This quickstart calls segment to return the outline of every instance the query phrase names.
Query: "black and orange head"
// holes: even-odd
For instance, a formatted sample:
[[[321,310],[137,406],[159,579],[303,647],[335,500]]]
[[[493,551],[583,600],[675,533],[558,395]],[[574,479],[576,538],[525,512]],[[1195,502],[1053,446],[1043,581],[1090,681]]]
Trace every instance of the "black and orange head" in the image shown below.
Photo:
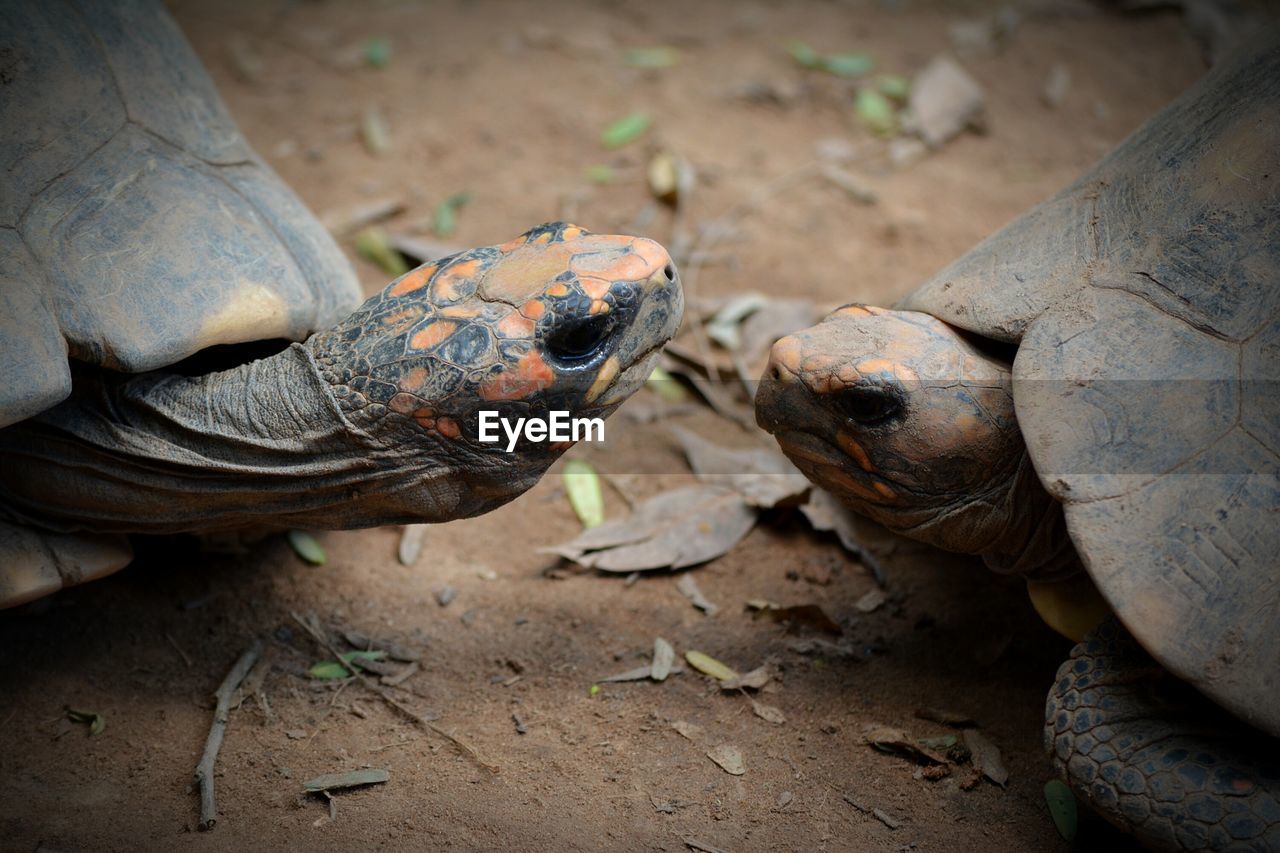
[[[593,234],[577,226],[560,222],[541,225],[508,242],[469,250],[414,269],[371,298],[341,326],[317,336],[309,344],[346,409],[375,429],[397,429],[403,441],[414,441],[421,433],[456,450],[456,455],[505,468],[522,467],[539,475],[565,446],[520,444],[515,453],[479,440],[479,413],[491,410],[504,418],[541,418],[554,410],[575,417],[604,417],[644,383],[664,344],[674,336],[683,316],[683,298],[677,273],[666,249],[646,238]]]
[[[809,478],[842,499],[848,506],[894,529],[916,529],[983,494],[1020,460],[1024,449],[1015,421],[1009,363],[938,319],[925,314],[849,304],[815,325],[776,342],[755,402],[758,424],[775,436],[784,452]]]

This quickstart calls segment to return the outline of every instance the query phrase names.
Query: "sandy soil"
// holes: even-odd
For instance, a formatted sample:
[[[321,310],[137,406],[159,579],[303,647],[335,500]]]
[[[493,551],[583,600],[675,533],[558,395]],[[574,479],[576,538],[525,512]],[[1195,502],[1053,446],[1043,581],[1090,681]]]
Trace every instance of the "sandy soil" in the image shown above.
[[[720,613],[704,617],[662,572],[627,586],[620,577],[560,572],[537,550],[579,530],[555,471],[528,495],[490,516],[431,528],[418,566],[397,563],[398,528],[321,535],[329,564],[307,567],[276,537],[239,556],[207,555],[189,540],[141,543],[138,563],[118,576],[0,616],[0,849],[685,849],[687,838],[719,849],[1062,850],[1042,800],[1051,772],[1039,739],[1045,689],[1069,645],[1038,623],[1017,583],[996,578],[971,561],[904,544],[889,557],[888,604],[866,615],[854,606],[874,583],[837,545],[785,511],[773,514],[730,554],[693,572]],[[690,223],[710,221],[808,161],[825,139],[854,145],[854,170],[881,198],[861,206],[823,182],[800,182],[743,219],[728,261],[702,270],[698,297],[759,290],[830,302],[890,302],[970,245],[1071,180],[1203,71],[1198,53],[1172,14],[1124,18],[1070,2],[1033,3],[1003,49],[963,61],[988,92],[989,133],[965,135],[910,168],[890,169],[883,144],[849,124],[847,83],[798,71],[780,45],[796,37],[824,50],[868,49],[883,70],[911,74],[948,45],[948,25],[995,11],[977,4],[791,2],[783,3],[346,3],[177,3],[174,10],[253,146],[321,213],[392,196],[409,204],[394,228],[413,230],[443,197],[470,191],[454,242],[495,243],[564,213],[594,230],[633,229],[648,216],[642,168],[647,150],[660,144],[690,159],[702,178],[687,210]],[[405,700],[500,769],[495,774],[389,708],[360,685],[316,687],[304,672],[325,655],[291,618],[292,611],[418,650],[423,659]],[[913,716],[924,705],[967,713],[1002,751],[1010,781],[963,790],[964,768],[937,782],[914,778],[917,766],[864,744],[863,727],[882,722],[926,738],[949,730]],[[692,672],[654,683],[592,685],[599,677],[645,663],[656,635],[745,669],[774,657],[782,677],[759,698],[786,714],[781,726],[754,716],[748,697],[722,692]],[[255,636],[268,639],[262,694],[234,710],[218,767],[219,823],[199,833],[192,772],[204,744],[217,683]],[[614,417],[607,446],[573,451],[627,477],[636,498],[691,480],[663,429]],[[742,607],[751,598],[821,606],[844,627],[853,658],[801,655],[790,645],[813,635],[754,620]],[[334,820],[325,801],[300,794],[305,778],[368,766],[388,769],[389,784],[335,796]],[[654,131],[619,153],[603,151],[597,136],[606,123],[636,109],[654,116]],[[678,45],[683,61],[662,71],[635,71],[619,61],[624,48]],[[392,130],[392,152],[372,158],[359,139],[360,116],[376,105]],[[1057,62],[1071,69],[1072,88],[1057,110],[1041,104],[1042,85]],[[371,35],[389,38],[393,61],[381,71],[351,61]],[[705,757],[708,748],[725,742],[741,749],[747,773],[731,777]],[[680,421],[707,436],[743,443],[721,419],[702,411]],[[64,718],[65,705],[105,714],[107,729],[95,738]],[[784,104],[748,104],[735,91],[761,82],[784,94]],[[231,53],[245,47],[262,62],[256,82],[243,80]],[[584,165],[612,163],[619,179],[603,188],[586,181]],[[1100,823],[1085,821],[1080,846],[1115,841]],[[673,225],[664,211],[638,229],[665,242]],[[386,283],[379,269],[355,262],[370,292]],[[702,727],[691,741],[671,727],[677,720]],[[445,608],[432,595],[445,585],[459,593]],[[848,802],[882,810],[896,829]],[[610,491],[610,513],[626,509]]]

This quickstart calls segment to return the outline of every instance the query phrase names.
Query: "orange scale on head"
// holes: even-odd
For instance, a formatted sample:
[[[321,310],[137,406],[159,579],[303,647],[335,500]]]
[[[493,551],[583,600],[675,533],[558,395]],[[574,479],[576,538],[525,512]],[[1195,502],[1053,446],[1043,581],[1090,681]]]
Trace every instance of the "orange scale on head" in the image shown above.
[[[400,392],[392,396],[388,403],[389,408],[401,414],[406,415],[417,416],[418,412],[419,399],[412,394]]]
[[[579,282],[586,295],[593,300],[599,300],[604,298],[609,292],[611,285],[610,281],[594,277],[580,277]]]
[[[836,443],[844,453],[855,460],[864,471],[874,472],[874,467],[866,451],[848,432],[842,430],[836,434]]]
[[[562,442],[555,442],[548,444],[548,449],[556,451],[564,451],[574,446],[574,442],[570,441],[564,441]]]
[[[501,319],[496,325],[496,332],[500,338],[532,338],[535,328],[535,322],[519,312],[513,311]]]
[[[563,282],[554,282],[544,290],[544,294],[549,297],[560,297],[567,296],[570,291],[568,285]]]
[[[437,276],[432,288],[433,295],[436,300],[444,302],[457,300],[463,298],[462,286],[479,273],[482,263],[478,257],[456,263],[448,267]]]
[[[415,367],[408,371],[401,379],[399,383],[399,388],[403,391],[411,393],[419,391],[426,383],[429,377],[427,369],[423,367]]]
[[[545,314],[546,308],[544,304],[540,300],[534,299],[526,302],[520,306],[519,313],[530,320],[535,322],[540,319]]]
[[[440,343],[449,337],[456,330],[457,324],[446,320],[438,320],[431,323],[414,334],[410,340],[410,347],[416,350],[424,350]]]
[[[482,381],[478,387],[479,396],[486,401],[513,400],[523,399],[553,384],[555,377],[554,373],[537,351],[530,351],[522,356],[513,369],[503,371]]]
[[[391,286],[389,292],[390,296],[401,296],[419,289],[428,284],[431,278],[437,271],[438,267],[434,264],[428,264],[406,273],[401,279]]]
[[[434,431],[436,427],[436,419],[429,417],[418,417],[414,419],[421,427],[429,431]]]
[[[436,428],[439,433],[446,438],[451,439],[456,439],[460,434],[460,430],[458,425],[454,419],[447,417],[439,417],[436,422]]]
[[[822,472],[824,479],[835,484],[839,488],[865,499],[875,501],[880,496],[878,491],[868,488],[845,472],[837,468],[829,466]]]
[[[507,254],[525,245],[527,241],[525,235],[521,236],[504,243],[497,246],[498,251],[504,254]]]
[[[573,225],[569,225],[562,231],[562,239],[566,241],[575,239],[588,232],[579,226]]]
[[[483,309],[482,305],[470,304],[462,304],[445,307],[436,312],[442,317],[454,319],[469,319],[477,317],[482,313]]]
[[[598,299],[592,302],[588,313],[592,315],[603,313],[608,313],[610,310],[610,306],[602,300]]]
[[[551,232],[546,232],[544,231],[528,242],[529,245],[545,245],[551,242],[552,236]]]

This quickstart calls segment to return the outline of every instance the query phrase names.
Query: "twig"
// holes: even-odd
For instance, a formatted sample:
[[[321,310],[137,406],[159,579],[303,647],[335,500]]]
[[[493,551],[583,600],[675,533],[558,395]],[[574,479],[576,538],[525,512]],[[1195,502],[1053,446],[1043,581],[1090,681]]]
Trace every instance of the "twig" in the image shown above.
[[[408,718],[451,743],[461,752],[481,766],[494,773],[499,772],[497,767],[482,760],[472,748],[398,701],[376,682],[368,678],[354,665],[349,668],[365,687],[381,697],[384,702]],[[295,612],[290,611],[292,618],[301,626],[323,647],[339,661],[343,660],[342,656],[318,627],[303,619]]]
[[[170,633],[166,633],[165,637],[175,649],[182,659],[187,669],[192,668],[192,661]]]
[[[263,644],[260,639],[241,655],[226,676],[216,692],[216,707],[203,755],[195,771],[195,778],[200,790],[201,812],[198,828],[203,831],[212,829],[216,822],[216,809],[214,785],[214,767],[227,725],[229,708],[234,694],[262,652]]]

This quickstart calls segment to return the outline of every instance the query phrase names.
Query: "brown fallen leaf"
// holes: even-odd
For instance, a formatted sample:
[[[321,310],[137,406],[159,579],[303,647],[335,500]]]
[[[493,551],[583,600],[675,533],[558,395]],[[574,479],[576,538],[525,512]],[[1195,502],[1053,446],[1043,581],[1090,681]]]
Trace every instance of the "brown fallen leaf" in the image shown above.
[[[943,756],[932,750],[919,746],[903,731],[892,727],[875,724],[871,724],[864,728],[863,735],[867,743],[880,751],[898,755],[923,764],[943,764],[947,761]]]
[[[754,615],[755,618],[763,618],[771,621],[787,623],[793,629],[798,626],[804,626],[839,637],[844,631],[817,603],[787,607],[768,607],[757,610]]]
[[[876,588],[866,593],[855,603],[855,607],[861,612],[866,613],[870,613],[876,610],[884,604],[887,600],[887,595],[882,589]]]
[[[715,764],[731,775],[740,776],[745,774],[746,770],[742,754],[738,747],[727,744],[719,744],[709,749],[706,754]]]
[[[930,148],[936,148],[960,133],[967,127],[981,126],[985,104],[983,89],[959,64],[944,55],[939,55],[917,75],[912,86],[908,109],[910,127]]]
[[[677,720],[671,723],[672,729],[687,739],[694,742],[701,740],[702,734],[702,728],[696,724],[681,720]]]
[[[709,616],[714,616],[719,607],[707,599],[702,592],[691,574],[686,573],[679,578],[676,585],[678,590],[697,608],[701,610]]]
[[[723,690],[736,690],[744,688],[758,690],[762,688],[772,679],[774,666],[766,664],[741,675],[722,681],[720,685]]]
[[[748,533],[756,521],[756,513],[735,490],[714,486],[692,486],[662,493],[642,503],[626,519],[609,521],[583,532],[568,542],[540,551],[562,556],[588,568],[624,573],[661,568],[681,568],[702,563],[724,554]]]
[[[962,733],[963,740],[971,755],[971,761],[975,769],[999,786],[1004,787],[1008,779],[1009,774],[1002,762],[1002,758],[999,749],[989,739],[976,730],[972,729],[965,729]]]
[[[752,365],[762,362],[775,342],[782,337],[812,325],[818,321],[820,312],[812,301],[804,299],[770,299],[767,303],[746,317],[741,326],[741,338],[738,353],[743,364]]]
[[[696,476],[705,483],[729,487],[740,493],[750,505],[770,509],[784,502],[798,498],[810,489],[810,483],[800,471],[776,449],[761,447],[736,449],[720,446],[688,430],[671,426],[670,431],[680,444]]]
[[[753,712],[759,717],[770,723],[777,725],[782,725],[786,723],[786,718],[784,713],[778,708],[757,701],[753,699],[752,704]]]

